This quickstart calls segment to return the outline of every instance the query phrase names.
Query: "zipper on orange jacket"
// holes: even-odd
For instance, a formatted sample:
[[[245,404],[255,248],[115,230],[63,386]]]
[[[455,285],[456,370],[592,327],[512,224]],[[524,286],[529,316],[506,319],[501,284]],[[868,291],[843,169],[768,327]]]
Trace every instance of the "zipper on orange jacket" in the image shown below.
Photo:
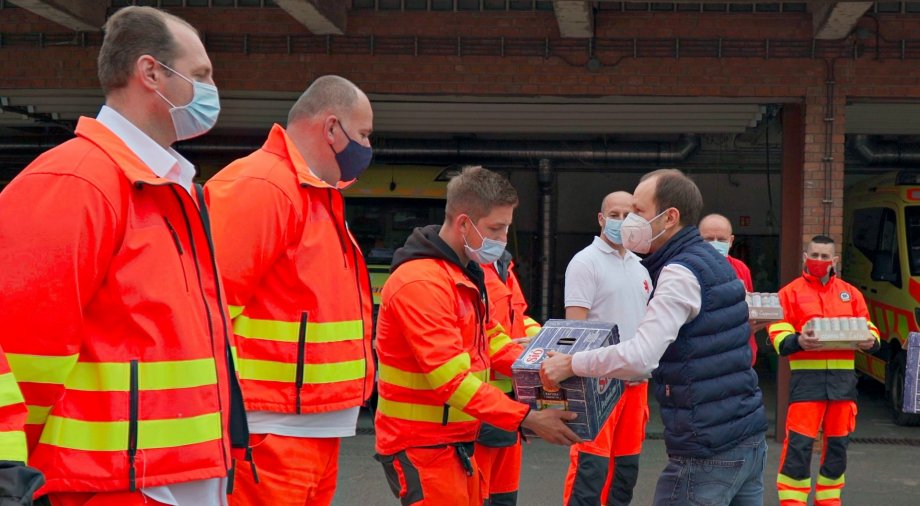
[[[182,257],[184,253],[178,234],[167,217],[163,215],[164,221],[172,237],[179,256],[179,264],[182,270],[186,291],[189,292],[189,288],[188,279],[185,266]]]
[[[129,378],[129,414],[128,437],[129,481],[129,488],[131,492],[136,492],[136,473],[135,460],[137,451],[138,435],[139,401],[139,363],[136,359],[130,361]]]
[[[189,239],[191,252],[194,262],[198,284],[206,314],[211,342],[212,355],[215,359],[215,373],[218,380],[216,384],[217,388],[217,399],[219,412],[223,414],[223,407],[220,393],[219,372],[217,368],[217,358],[213,316],[205,294],[199,258],[193,237],[193,229],[186,209],[186,205],[176,188],[177,184],[171,182],[170,188],[180,207]],[[223,423],[221,423],[221,448],[224,467],[228,468],[229,461],[223,441]],[[215,281],[218,285],[217,288],[218,306],[223,307],[220,295],[219,274],[215,267],[214,271]],[[200,209],[196,207],[198,216],[207,237],[206,227]],[[214,265],[213,254],[213,247],[209,237],[208,244],[212,254],[212,265]],[[183,189],[184,194],[189,194]]]
[[[295,413],[300,415],[302,410],[301,403],[301,399],[303,383],[303,377],[305,362],[306,335],[308,320],[308,313],[305,311],[301,313],[298,337],[297,360],[295,372]]]

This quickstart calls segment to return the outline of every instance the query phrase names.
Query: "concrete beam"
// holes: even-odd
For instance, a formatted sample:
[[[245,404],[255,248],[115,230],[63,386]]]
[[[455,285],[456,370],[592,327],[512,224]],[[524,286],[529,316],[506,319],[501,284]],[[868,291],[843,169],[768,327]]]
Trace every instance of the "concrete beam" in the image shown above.
[[[275,0],[275,3],[307,28],[312,33],[318,35],[343,35],[346,30],[347,13],[349,2],[341,0]]]
[[[593,2],[579,0],[575,1],[569,0],[554,0],[553,3],[554,10],[559,26],[561,36],[565,38],[590,38],[594,36],[594,15]]]
[[[845,38],[855,26],[857,22],[872,6],[872,2],[840,1],[826,1],[810,4],[813,19],[814,35],[815,39],[834,40]]]
[[[106,12],[109,2],[105,0],[7,0],[40,16],[78,32],[100,32],[106,20]]]

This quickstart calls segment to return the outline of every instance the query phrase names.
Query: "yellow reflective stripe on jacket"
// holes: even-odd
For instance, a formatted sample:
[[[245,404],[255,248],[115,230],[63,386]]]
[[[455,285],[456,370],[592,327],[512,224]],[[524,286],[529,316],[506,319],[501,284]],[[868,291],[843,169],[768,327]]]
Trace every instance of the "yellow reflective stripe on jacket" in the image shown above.
[[[496,323],[486,331],[486,338],[491,339],[497,335],[501,333],[505,333],[504,327],[500,323]]]
[[[409,389],[418,390],[431,390],[434,388],[429,381],[428,375],[421,373],[404,371],[380,362],[378,365],[378,381]],[[488,370],[469,373],[483,381],[488,378]]]
[[[127,449],[129,434],[129,421],[101,422],[77,420],[52,415],[48,417],[40,438],[40,443],[71,449],[87,451],[119,451]],[[185,418],[150,420],[138,420],[137,447],[141,450],[175,447],[211,441],[221,438],[221,422],[220,413],[212,413],[198,416]]]
[[[789,322],[779,322],[771,325],[768,328],[768,333],[772,342],[773,347],[778,354],[780,353],[780,349],[783,342],[789,335],[795,334],[795,329]]]
[[[510,337],[503,333],[497,335],[490,340],[489,347],[489,352],[490,356],[494,356],[498,352],[507,345],[513,343]]]
[[[457,355],[440,366],[426,374],[432,389],[439,388],[451,380],[458,375],[471,368],[471,359],[469,354],[465,352]]]
[[[524,320],[525,334],[526,337],[532,337],[538,334],[542,328],[540,324],[531,318],[527,316]]]
[[[78,355],[55,356],[7,353],[7,358],[11,368],[16,377],[17,381],[21,383],[26,382],[58,384],[63,384],[70,373],[71,369],[78,360]]]
[[[498,378],[489,381],[489,384],[499,389],[505,393],[509,393],[513,391],[513,386],[512,381],[508,378]]]
[[[245,306],[239,306],[229,305],[228,308],[229,318],[233,319],[237,318],[243,311],[245,308]]]
[[[0,407],[8,406],[24,402],[24,401],[13,373],[8,372],[6,373],[0,374]]]
[[[378,412],[389,417],[412,421],[422,422],[443,423],[444,407],[443,405],[438,406],[408,403],[393,401],[380,397],[378,400]],[[448,422],[465,422],[476,421],[476,418],[466,414],[452,407],[448,407]]]
[[[138,389],[143,390],[158,390],[188,388],[217,384],[216,362],[211,358],[189,360],[150,362],[138,362]],[[77,362],[65,383],[68,389],[84,391],[130,391],[130,362]]]
[[[339,382],[363,379],[366,373],[366,364],[364,358],[359,360],[320,364],[305,364],[303,371],[303,383],[318,384]],[[238,362],[238,372],[240,379],[245,380],[272,381],[294,383],[296,379],[296,364],[256,359],[240,358]]]
[[[449,398],[448,402],[451,406],[462,410],[465,408],[484,382],[480,379],[471,374],[469,374],[463,379],[458,387]]]
[[[880,340],[880,335],[878,329],[871,321],[867,321],[869,332],[875,337],[877,341]]]
[[[300,322],[292,322],[257,319],[253,319],[241,314],[233,320],[233,328],[236,335],[246,338],[292,343],[298,343],[300,334]],[[336,322],[307,322],[305,337],[306,343],[331,343],[364,339],[364,329],[362,319]]]
[[[790,359],[789,363],[791,370],[852,370],[854,367],[854,359]]]
[[[28,456],[26,438],[24,431],[6,431],[0,432],[0,460],[5,460],[23,462],[27,462]]]
[[[28,424],[44,424],[52,408],[51,406],[45,406],[27,405],[28,416],[26,422]]]

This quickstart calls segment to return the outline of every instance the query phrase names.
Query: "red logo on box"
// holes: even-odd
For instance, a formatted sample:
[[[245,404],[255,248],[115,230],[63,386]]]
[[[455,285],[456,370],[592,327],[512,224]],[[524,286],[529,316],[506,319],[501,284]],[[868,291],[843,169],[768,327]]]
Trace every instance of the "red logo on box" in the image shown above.
[[[523,360],[524,364],[535,364],[541,360],[544,354],[544,348],[535,348],[531,350]]]

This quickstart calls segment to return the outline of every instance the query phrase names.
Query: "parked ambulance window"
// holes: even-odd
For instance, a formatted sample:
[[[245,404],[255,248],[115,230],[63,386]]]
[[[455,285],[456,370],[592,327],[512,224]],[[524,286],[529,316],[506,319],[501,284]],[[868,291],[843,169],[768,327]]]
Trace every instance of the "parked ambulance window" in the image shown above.
[[[444,219],[444,201],[435,199],[389,198],[349,198],[346,208],[346,212],[349,228],[359,244],[368,264],[389,266],[396,249],[402,247],[409,236],[416,227],[421,227],[431,224],[442,224]]]
[[[920,276],[920,206],[909,206],[905,208],[905,216],[910,272],[911,276]]]
[[[898,287],[902,285],[898,250],[897,229],[897,222],[894,210],[885,208],[882,212],[879,233],[879,240],[876,255],[872,258],[873,263],[871,279],[878,281],[887,281]]]
[[[870,260],[874,258],[879,236],[879,226],[883,208],[867,208],[854,211],[853,228],[853,245]]]

